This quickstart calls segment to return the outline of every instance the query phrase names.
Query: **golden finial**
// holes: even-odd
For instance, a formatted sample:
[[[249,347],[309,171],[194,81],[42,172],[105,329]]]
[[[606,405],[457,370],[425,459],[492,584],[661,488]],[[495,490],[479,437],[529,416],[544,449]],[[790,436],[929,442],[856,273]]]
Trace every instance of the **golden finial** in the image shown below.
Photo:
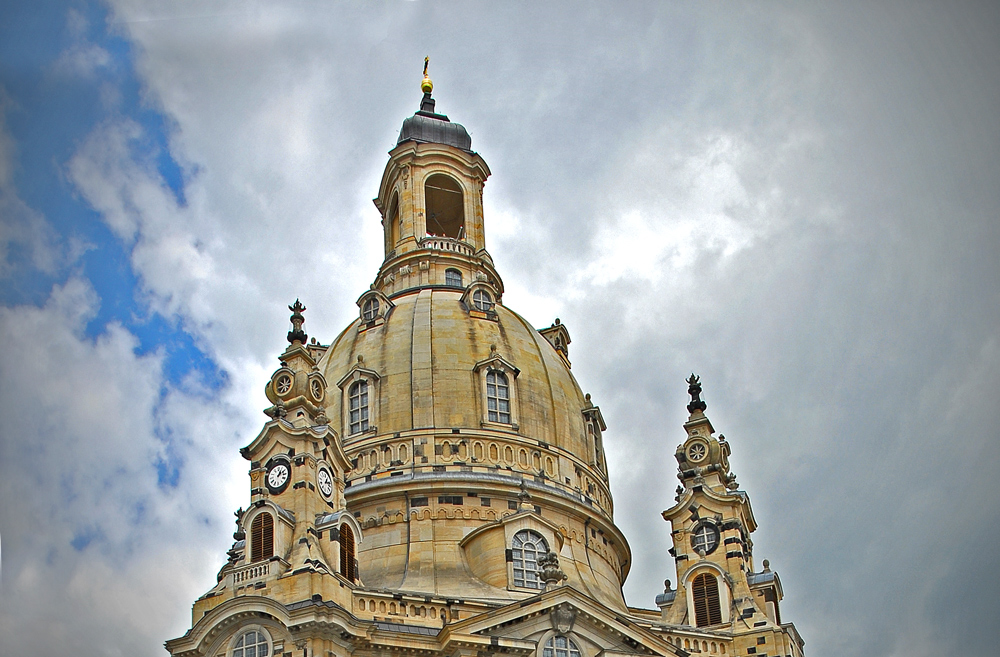
[[[423,74],[423,78],[421,84],[421,88],[424,93],[431,93],[433,87],[433,83],[428,75],[428,71],[429,57],[425,57],[424,64]]]

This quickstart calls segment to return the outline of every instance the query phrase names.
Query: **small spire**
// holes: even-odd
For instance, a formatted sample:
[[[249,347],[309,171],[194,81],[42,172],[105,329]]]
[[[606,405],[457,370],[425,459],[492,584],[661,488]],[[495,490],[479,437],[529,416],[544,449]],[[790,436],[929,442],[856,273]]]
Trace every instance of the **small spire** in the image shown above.
[[[429,57],[425,57],[424,63],[423,74],[423,78],[421,84],[421,90],[426,94],[430,94],[433,89],[433,83],[431,79],[428,74]]]
[[[707,404],[700,398],[702,392],[702,388],[700,382],[700,377],[692,373],[690,377],[685,381],[689,384],[688,394],[692,397],[691,402],[686,406],[690,414],[696,411],[700,411],[704,412],[707,408]]]
[[[297,298],[293,305],[288,307],[293,313],[290,318],[293,328],[287,335],[288,342],[293,344],[297,341],[303,344],[307,342],[308,335],[301,329],[305,319],[301,313],[307,309]]]

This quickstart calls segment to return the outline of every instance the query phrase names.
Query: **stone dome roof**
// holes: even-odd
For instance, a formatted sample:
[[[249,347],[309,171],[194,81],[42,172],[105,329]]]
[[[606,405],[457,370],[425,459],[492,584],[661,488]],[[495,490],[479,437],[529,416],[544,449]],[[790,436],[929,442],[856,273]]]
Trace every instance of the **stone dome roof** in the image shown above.
[[[379,375],[377,433],[381,435],[427,427],[480,429],[483,423],[482,397],[476,366],[491,357],[491,345],[495,345],[497,355],[516,368],[516,430],[520,435],[564,449],[587,463],[586,430],[582,411],[589,405],[567,364],[553,346],[521,316],[501,305],[495,306],[496,320],[472,317],[462,302],[462,289],[425,288],[393,299],[394,307],[383,324],[369,329],[357,319],[332,343],[318,367],[333,388],[362,360],[361,365]],[[333,426],[344,427],[341,405],[331,395],[327,412]]]

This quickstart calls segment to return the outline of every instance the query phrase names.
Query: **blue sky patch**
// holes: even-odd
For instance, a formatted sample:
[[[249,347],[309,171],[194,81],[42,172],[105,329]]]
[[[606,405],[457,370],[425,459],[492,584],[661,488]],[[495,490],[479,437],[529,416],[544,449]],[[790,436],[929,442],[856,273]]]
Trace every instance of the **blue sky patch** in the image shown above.
[[[73,243],[87,246],[73,263],[65,259],[56,271],[44,272],[35,267],[27,251],[12,248],[8,260],[12,268],[7,284],[0,288],[0,303],[43,305],[53,285],[62,283],[72,271],[84,275],[101,299],[97,313],[84,330],[92,338],[102,333],[110,322],[118,322],[140,339],[139,354],[162,349],[165,356],[164,372],[168,383],[179,384],[192,374],[206,387],[215,391],[225,383],[225,376],[178,322],[152,312],[138,299],[141,282],[130,267],[130,244],[124,244],[78,194],[65,174],[67,164],[82,141],[105,120],[130,119],[142,127],[141,136],[129,143],[133,159],[155,171],[180,207],[185,204],[184,173],[169,151],[169,119],[143,104],[130,43],[107,31],[108,15],[97,3],[78,4],[70,11],[63,3],[45,2],[6,9],[14,18],[0,22],[0,81],[9,100],[5,120],[15,143],[14,182],[18,195],[31,208],[42,215],[55,232],[57,246],[65,256]],[[74,74],[59,62],[71,49],[97,46],[111,55],[106,65],[94,67],[89,76]],[[112,84],[119,100],[115,107],[106,107],[100,88]],[[85,21],[70,16],[75,10]],[[166,481],[175,478],[167,469]]]

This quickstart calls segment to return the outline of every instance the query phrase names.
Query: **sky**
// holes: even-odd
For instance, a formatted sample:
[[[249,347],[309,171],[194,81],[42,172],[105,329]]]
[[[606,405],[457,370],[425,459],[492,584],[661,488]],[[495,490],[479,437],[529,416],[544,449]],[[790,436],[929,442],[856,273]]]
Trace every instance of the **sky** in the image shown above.
[[[624,591],[630,605],[648,608],[673,572],[668,524],[658,514],[673,504],[676,447],[684,438],[686,375],[700,374],[712,424],[731,442],[733,470],[754,504],[754,559],[768,559],[784,586],[782,617],[795,623],[811,657],[943,657],[994,652],[1000,533],[1000,402],[1000,6],[986,2],[669,3],[221,2],[8,0],[0,5],[0,634],[2,654],[163,655],[162,641],[187,631],[192,602],[212,586],[232,539],[233,511],[248,502],[247,464],[238,454],[264,424],[264,387],[284,346],[291,301],[303,299],[308,333],[327,343],[351,320],[382,259],[380,216],[371,202],[403,119],[419,108],[422,59],[429,56],[438,110],[466,126],[494,174],[484,187],[487,245],[506,284],[504,303],[539,327],[560,318],[572,334],[573,373],[602,410],[616,521],[630,541],[634,562]]]

